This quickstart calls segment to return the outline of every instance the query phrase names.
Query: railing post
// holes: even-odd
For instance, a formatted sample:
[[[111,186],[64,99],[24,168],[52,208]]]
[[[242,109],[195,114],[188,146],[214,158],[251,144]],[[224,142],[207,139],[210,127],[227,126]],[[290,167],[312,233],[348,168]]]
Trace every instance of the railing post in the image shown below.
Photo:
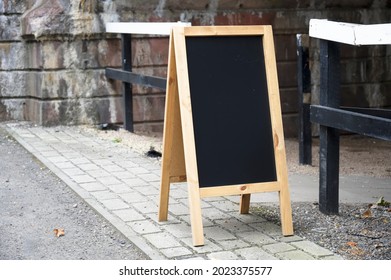
[[[133,104],[132,85],[131,83],[123,82],[123,99],[124,121],[124,129],[131,132],[134,132],[133,119]],[[132,56],[131,38],[131,34],[122,34],[122,70],[132,72],[132,61],[131,54]]]
[[[299,131],[298,135],[299,139],[299,164],[310,165],[312,164],[312,137],[310,117],[311,91],[311,77],[309,63],[309,36],[306,34],[297,34],[297,55],[298,89],[299,111]]]
[[[319,182],[320,186],[319,193],[319,207],[320,211],[326,214],[338,214],[339,210],[339,130],[335,128],[320,125],[320,150],[319,169],[320,175]],[[320,40],[320,105],[333,108],[339,108],[340,104],[340,58],[339,43],[326,40]]]

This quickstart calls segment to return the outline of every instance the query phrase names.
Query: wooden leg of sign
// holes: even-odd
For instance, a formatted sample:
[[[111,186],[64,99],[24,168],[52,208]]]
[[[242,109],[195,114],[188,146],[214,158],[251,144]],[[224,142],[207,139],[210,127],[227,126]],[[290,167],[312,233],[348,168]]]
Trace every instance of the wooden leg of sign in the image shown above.
[[[292,214],[290,198],[289,192],[287,188],[282,188],[279,193],[280,209],[282,232],[284,236],[288,236],[293,235],[293,229]]]
[[[204,244],[204,239],[203,228],[201,208],[201,201],[199,191],[199,187],[188,182],[189,201],[190,215],[191,224],[193,240],[193,245],[196,246],[203,246]]]
[[[170,184],[169,175],[166,173],[165,175],[162,171],[161,185],[160,190],[160,202],[159,207],[158,220],[159,222],[163,221],[167,221],[168,217],[169,194],[170,188]]]
[[[250,204],[251,194],[243,194],[241,195],[240,204],[240,214],[248,214],[249,212],[249,208]]]

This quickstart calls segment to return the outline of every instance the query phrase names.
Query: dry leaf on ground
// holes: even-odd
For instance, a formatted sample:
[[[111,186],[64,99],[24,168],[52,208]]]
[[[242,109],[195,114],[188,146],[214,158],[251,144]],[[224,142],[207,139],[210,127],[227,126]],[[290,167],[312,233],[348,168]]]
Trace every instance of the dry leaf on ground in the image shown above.
[[[372,217],[372,213],[370,209],[368,209],[360,216],[363,218],[368,218]]]
[[[64,236],[65,234],[65,233],[64,229],[60,229],[62,228],[59,229],[55,229],[53,230],[55,234],[56,237]]]

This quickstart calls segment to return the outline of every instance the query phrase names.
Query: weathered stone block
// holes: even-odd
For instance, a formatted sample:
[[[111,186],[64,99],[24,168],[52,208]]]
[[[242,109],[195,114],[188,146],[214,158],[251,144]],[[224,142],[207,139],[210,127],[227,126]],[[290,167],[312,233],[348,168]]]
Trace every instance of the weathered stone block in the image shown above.
[[[49,99],[55,99],[60,98],[65,99],[86,98],[90,98],[110,96],[114,96],[118,95],[119,89],[117,87],[120,83],[112,83],[107,80],[105,76],[104,70],[100,69],[94,70],[93,69],[83,70],[73,69],[75,70],[51,71],[42,72],[40,77],[41,81],[40,83],[41,91],[36,93],[38,98]]]
[[[15,71],[0,71],[0,97],[5,97],[9,98],[16,97],[18,98],[27,96],[28,95],[27,91],[29,83],[28,82],[29,76],[31,75],[30,73]]]
[[[26,1],[14,0],[1,0],[0,3],[0,14],[19,14],[23,13],[26,9]]]
[[[0,15],[0,41],[12,41],[19,40],[21,35],[20,30],[19,16],[17,15]]]
[[[168,60],[169,46],[169,41],[168,37],[157,37],[153,38],[141,38],[133,40],[132,49],[132,62],[133,66],[137,67],[142,66],[154,66],[167,65]]]
[[[135,122],[163,121],[164,117],[165,99],[164,95],[143,96],[137,95],[139,96],[134,96],[133,101],[133,117]]]
[[[109,98],[87,99],[51,100],[53,101],[30,100],[30,108],[34,108],[28,112],[31,120],[43,126],[66,125],[88,124],[101,123],[113,123],[122,122],[121,98],[117,97],[113,97]]]
[[[0,96],[0,121],[13,120],[27,120],[25,113],[26,103],[25,99],[2,99]]]
[[[71,41],[59,41],[61,40],[45,41],[42,42],[42,64],[44,69],[92,69],[107,67],[117,67],[121,65],[121,48],[119,40],[84,40],[79,39]]]

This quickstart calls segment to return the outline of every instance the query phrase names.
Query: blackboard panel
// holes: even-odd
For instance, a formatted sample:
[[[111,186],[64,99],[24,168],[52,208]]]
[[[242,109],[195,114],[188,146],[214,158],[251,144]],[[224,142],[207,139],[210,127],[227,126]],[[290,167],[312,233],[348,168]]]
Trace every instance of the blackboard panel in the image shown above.
[[[267,182],[272,182],[277,180],[268,94],[262,36],[188,36],[186,40],[186,47],[193,121],[194,129],[199,186],[205,187]]]

